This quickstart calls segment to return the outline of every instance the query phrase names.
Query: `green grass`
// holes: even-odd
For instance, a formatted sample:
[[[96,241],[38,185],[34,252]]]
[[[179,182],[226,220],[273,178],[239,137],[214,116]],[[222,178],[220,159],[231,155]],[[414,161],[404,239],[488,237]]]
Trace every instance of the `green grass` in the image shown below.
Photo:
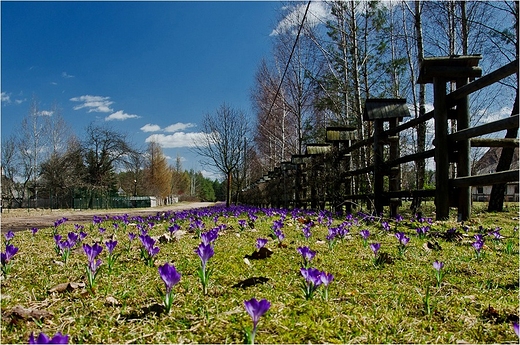
[[[392,221],[392,231],[384,232],[379,219],[369,224],[351,225],[349,237],[330,249],[325,239],[328,232],[326,224],[317,224],[317,215],[310,216],[316,223],[308,241],[302,236],[302,224],[288,214],[283,229],[285,247],[279,247],[277,241],[270,239],[267,245],[274,253],[268,259],[244,261],[244,256],[254,251],[257,237],[268,238],[273,223],[279,216],[267,217],[260,211],[254,229],[239,230],[238,219],[247,219],[247,215],[219,217],[216,224],[227,224],[215,243],[215,255],[207,263],[213,270],[207,295],[203,295],[196,271],[201,263],[194,250],[201,240],[193,233],[187,233],[178,241],[161,244],[154,267],[147,267],[139,256],[140,241],[136,237],[127,253],[128,236],[122,229],[115,231],[108,220],[105,224],[108,230],[102,235],[95,228],[83,242],[88,244],[114,236],[119,242],[115,250],[120,256],[109,276],[106,267],[106,247],[100,256],[104,263],[96,280],[94,291],[79,289],[68,292],[49,294],[48,290],[63,282],[86,282],[85,268],[86,258],[82,249],[75,249],[64,266],[55,262],[62,260],[54,251],[53,229],[42,229],[33,237],[30,231],[18,232],[11,242],[21,249],[14,257],[11,273],[1,281],[1,343],[26,343],[31,332],[52,335],[59,331],[70,336],[70,343],[243,343],[245,329],[253,325],[242,303],[252,297],[270,300],[271,308],[260,320],[255,341],[260,343],[454,343],[463,341],[471,343],[518,343],[511,325],[519,313],[519,275],[518,230],[518,207],[512,205],[503,213],[482,213],[478,210],[467,224],[470,228],[467,235],[456,221],[434,222],[427,237],[419,240],[409,214],[396,228],[411,238],[404,256],[399,254]],[[304,244],[317,252],[311,266],[334,274],[334,279],[329,288],[329,301],[323,301],[320,286],[313,300],[305,300],[302,290],[301,259],[296,249]],[[175,297],[171,313],[162,313],[160,292],[165,290],[156,267],[166,262],[172,262],[183,276],[174,289]],[[486,237],[483,257],[477,261],[471,243],[480,226],[488,230],[500,226],[504,239],[497,243]],[[18,320],[5,316],[16,305],[53,312],[53,317],[42,320]],[[378,241],[391,262],[375,267],[371,249],[364,246],[358,232],[368,228],[371,234],[369,243]],[[248,277],[269,277],[269,282],[241,289],[231,287]],[[463,235],[459,240],[449,241],[433,236],[455,226]],[[432,262],[436,260],[445,262],[443,282],[437,287]],[[149,232],[153,237],[165,233],[164,224],[156,224]],[[428,251],[423,246],[436,240],[442,249]],[[67,222],[58,232],[64,236],[75,227]],[[424,306],[425,293],[429,287],[430,314]],[[207,230],[215,225],[212,216],[203,219]],[[513,253],[506,253],[506,243],[513,240]],[[114,297],[120,305],[109,305],[106,297]],[[179,222],[184,230],[188,230],[189,220]],[[127,231],[139,232],[134,225],[129,225]],[[335,219],[334,227],[345,219]]]

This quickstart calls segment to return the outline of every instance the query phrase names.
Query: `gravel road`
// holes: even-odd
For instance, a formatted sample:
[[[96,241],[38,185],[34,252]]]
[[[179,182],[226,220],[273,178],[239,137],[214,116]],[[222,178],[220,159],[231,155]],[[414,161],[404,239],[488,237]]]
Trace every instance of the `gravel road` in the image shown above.
[[[217,204],[210,202],[183,202],[175,205],[171,205],[149,208],[127,209],[79,210],[46,210],[22,209],[8,210],[4,209],[0,216],[0,222],[1,232],[4,233],[10,230],[15,231],[27,230],[34,227],[39,228],[53,227],[54,221],[63,217],[68,217],[68,222],[79,223],[87,223],[91,221],[94,215],[109,215],[111,216],[128,214],[132,216],[145,216],[158,214],[156,212],[174,211],[212,206]]]

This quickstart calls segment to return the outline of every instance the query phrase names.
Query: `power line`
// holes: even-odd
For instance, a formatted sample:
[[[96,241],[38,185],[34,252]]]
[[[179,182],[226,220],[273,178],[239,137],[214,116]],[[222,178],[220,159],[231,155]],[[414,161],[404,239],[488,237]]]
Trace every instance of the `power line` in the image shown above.
[[[311,3],[311,0],[309,0],[301,23],[300,23],[297,35],[288,60],[283,74],[282,76],[273,101],[270,107],[265,121],[269,120],[270,115],[275,102],[281,89],[282,84],[285,76],[287,72],[288,68],[294,52],[304,23]]]

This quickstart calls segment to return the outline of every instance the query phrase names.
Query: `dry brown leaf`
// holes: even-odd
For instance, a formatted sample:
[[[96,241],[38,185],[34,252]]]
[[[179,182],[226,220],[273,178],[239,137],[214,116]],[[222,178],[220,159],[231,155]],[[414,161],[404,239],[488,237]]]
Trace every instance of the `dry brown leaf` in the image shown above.
[[[79,282],[80,283],[74,282],[66,282],[68,283],[63,283],[59,284],[48,290],[48,293],[55,293],[53,292],[61,293],[67,291],[72,291],[79,288],[83,288],[85,287],[85,283]]]
[[[25,308],[19,305],[17,305],[10,310],[6,312],[4,316],[13,318],[22,319],[38,319],[49,318],[53,316],[52,313],[44,310],[40,310],[31,308]]]

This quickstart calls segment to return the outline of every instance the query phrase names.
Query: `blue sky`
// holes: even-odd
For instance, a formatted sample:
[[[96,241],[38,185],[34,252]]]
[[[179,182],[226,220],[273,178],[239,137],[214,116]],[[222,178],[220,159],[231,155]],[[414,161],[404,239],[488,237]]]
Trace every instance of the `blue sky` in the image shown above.
[[[39,110],[48,115],[53,103],[59,104],[62,116],[78,136],[82,136],[90,123],[104,124],[128,134],[128,138],[138,146],[145,147],[147,138],[155,134],[161,141],[165,155],[171,158],[171,165],[180,154],[185,169],[210,170],[199,165],[199,159],[187,148],[200,130],[200,124],[204,115],[213,112],[223,103],[251,114],[250,91],[254,84],[254,74],[262,58],[268,58],[271,52],[271,34],[277,25],[281,3],[272,1],[268,2],[9,2],[1,1],[1,81],[2,103],[1,111],[2,137],[7,137],[19,126],[23,117],[27,115],[33,95],[39,102]]]

